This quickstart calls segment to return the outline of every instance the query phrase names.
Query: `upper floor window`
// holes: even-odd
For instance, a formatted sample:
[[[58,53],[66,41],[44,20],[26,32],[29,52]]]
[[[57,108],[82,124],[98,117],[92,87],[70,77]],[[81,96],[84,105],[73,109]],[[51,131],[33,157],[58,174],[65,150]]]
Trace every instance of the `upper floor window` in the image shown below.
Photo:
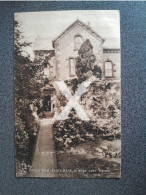
[[[114,70],[113,72],[113,66],[112,62],[108,60],[108,61],[105,62],[105,77],[113,77],[114,75],[113,74]]]
[[[76,35],[75,38],[74,43],[75,41],[74,49],[77,51],[80,49],[81,45],[83,42],[82,36],[80,35]]]

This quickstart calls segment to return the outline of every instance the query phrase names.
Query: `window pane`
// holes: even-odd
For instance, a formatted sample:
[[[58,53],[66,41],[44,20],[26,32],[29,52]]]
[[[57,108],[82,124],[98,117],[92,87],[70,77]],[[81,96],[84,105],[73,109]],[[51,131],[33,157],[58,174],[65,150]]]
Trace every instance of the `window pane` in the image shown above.
[[[112,70],[106,70],[105,72],[105,76],[110,77],[112,77]]]
[[[108,77],[112,77],[113,76],[112,63],[110,62],[106,62],[105,65],[105,76]]]
[[[112,66],[111,62],[106,62],[105,65],[105,69],[112,69]]]
[[[74,59],[72,57],[70,60],[70,72],[72,76],[75,75],[75,68]]]
[[[76,36],[75,39],[75,49],[78,50],[79,50],[81,45],[83,41],[81,36],[79,35],[80,36]]]
[[[77,36],[75,40],[76,43],[82,43],[82,38],[79,36]]]

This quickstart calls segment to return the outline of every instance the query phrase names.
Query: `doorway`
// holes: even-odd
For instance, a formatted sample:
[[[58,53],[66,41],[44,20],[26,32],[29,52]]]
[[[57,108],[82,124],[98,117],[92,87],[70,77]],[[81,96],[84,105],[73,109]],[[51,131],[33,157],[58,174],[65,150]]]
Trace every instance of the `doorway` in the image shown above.
[[[44,111],[51,112],[51,95],[48,95],[44,97],[43,104]]]

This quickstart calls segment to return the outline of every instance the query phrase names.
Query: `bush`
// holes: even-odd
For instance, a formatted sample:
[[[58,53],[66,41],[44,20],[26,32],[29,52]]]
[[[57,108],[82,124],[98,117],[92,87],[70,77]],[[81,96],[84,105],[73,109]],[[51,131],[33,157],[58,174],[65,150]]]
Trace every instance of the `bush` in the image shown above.
[[[21,162],[25,160],[26,163],[28,156],[28,150],[29,140],[29,136],[28,132],[25,127],[25,125],[21,118],[18,116],[16,116],[15,119],[15,139],[16,155],[16,159],[20,161]]]
[[[36,140],[36,135],[33,134],[39,129],[39,127],[32,114],[32,112],[30,108],[30,104],[32,104],[34,99],[38,98],[40,93],[39,88],[40,90],[40,84],[36,82],[37,76],[37,74],[39,67],[35,65],[35,64],[31,62],[30,57],[25,51],[26,51],[26,47],[30,46],[32,44],[25,41],[22,41],[24,37],[20,31],[20,25],[18,21],[15,21],[14,45],[15,63],[15,134],[16,156],[16,170],[19,172],[23,164],[27,165],[31,163],[32,159],[32,148],[34,147],[35,141],[33,143],[33,147],[32,144],[32,137],[34,136],[34,140]],[[22,173],[24,173],[23,170]]]
[[[102,130],[97,127],[94,121],[83,121],[79,119],[76,115],[74,110],[72,110],[69,115],[68,119],[67,119],[63,121],[57,121],[53,124],[55,139],[57,149],[63,149],[64,147],[67,148],[76,145],[76,144],[88,141],[95,140],[101,132]]]
[[[102,77],[102,72],[100,67],[96,63],[96,58],[93,53],[93,48],[89,40],[86,40],[81,46],[79,50],[79,55],[76,61],[77,74],[78,78],[73,78],[75,79],[65,81],[72,94],[74,94],[82,82],[89,79],[94,78],[87,91],[81,97],[80,104],[88,113],[88,115],[91,120],[89,121],[83,121],[78,118],[74,110],[69,114],[68,119],[61,121],[56,121],[54,124],[55,136],[55,140],[57,148],[60,149],[64,147],[66,148],[77,144],[81,142],[92,140],[96,140],[99,136],[103,137],[107,136],[107,139],[111,137],[115,138],[115,137],[119,138],[120,136],[120,94],[116,84],[110,88],[109,86]],[[58,98],[61,106],[65,106],[67,102],[65,96],[59,93]]]

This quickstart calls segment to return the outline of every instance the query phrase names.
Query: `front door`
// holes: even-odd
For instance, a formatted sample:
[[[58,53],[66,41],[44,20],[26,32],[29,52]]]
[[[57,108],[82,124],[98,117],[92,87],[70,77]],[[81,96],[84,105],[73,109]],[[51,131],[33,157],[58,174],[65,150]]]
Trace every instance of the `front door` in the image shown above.
[[[48,95],[44,97],[43,104],[44,111],[51,112],[51,95]]]

